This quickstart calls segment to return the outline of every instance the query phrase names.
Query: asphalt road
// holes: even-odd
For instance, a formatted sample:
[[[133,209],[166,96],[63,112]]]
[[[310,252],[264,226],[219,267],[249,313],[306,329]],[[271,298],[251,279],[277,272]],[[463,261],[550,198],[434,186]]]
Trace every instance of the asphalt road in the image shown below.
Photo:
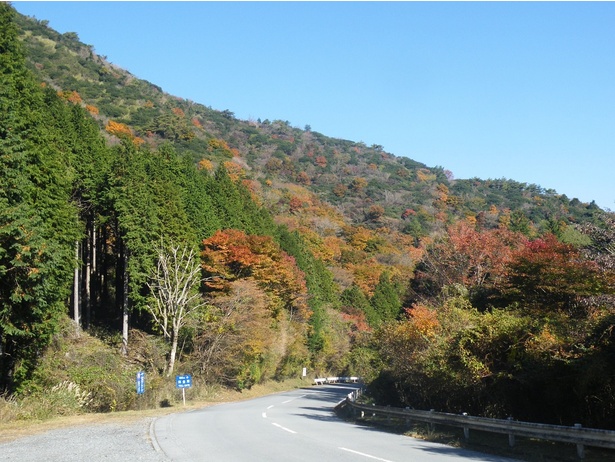
[[[503,462],[511,459],[483,454],[384,432],[346,422],[336,417],[332,408],[356,387],[350,385],[327,385],[305,389],[301,389],[251,400],[218,405],[184,413],[173,414],[157,419],[152,428],[153,444],[173,461],[260,462],[318,461],[365,462],[373,461],[390,462],[457,462],[472,461]]]

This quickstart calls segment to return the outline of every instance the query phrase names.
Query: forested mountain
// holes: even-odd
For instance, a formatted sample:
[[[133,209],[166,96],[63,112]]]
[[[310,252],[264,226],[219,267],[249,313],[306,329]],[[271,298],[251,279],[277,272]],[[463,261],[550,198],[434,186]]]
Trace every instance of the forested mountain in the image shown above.
[[[0,154],[3,168],[0,219],[0,355],[3,389],[24,394],[56,385],[38,372],[42,355],[67,315],[88,332],[121,332],[120,350],[131,362],[162,376],[173,373],[175,359],[202,379],[242,388],[263,380],[293,376],[304,365],[319,373],[362,374],[370,383],[373,396],[388,403],[555,422],[583,421],[584,425],[615,426],[612,366],[615,352],[612,331],[614,316],[615,229],[613,215],[550,190],[509,180],[455,180],[447,170],[389,154],[379,146],[337,139],[283,121],[239,120],[231,113],[173,96],[111,64],[72,33],[59,34],[42,21],[17,15],[8,4],[1,4]],[[137,359],[131,346],[131,333],[163,339],[167,363],[155,365],[141,349]],[[186,283],[187,298],[174,297],[168,274],[185,275],[196,254],[202,283]]]

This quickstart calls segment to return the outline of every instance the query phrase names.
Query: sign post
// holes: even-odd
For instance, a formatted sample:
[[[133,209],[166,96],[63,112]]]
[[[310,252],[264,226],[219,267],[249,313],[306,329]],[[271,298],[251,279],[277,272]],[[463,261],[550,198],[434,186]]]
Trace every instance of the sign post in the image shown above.
[[[176,378],[176,388],[182,388],[183,405],[185,406],[185,389],[187,388],[191,388],[192,386],[192,378],[190,374],[187,374],[183,375],[177,375]]]

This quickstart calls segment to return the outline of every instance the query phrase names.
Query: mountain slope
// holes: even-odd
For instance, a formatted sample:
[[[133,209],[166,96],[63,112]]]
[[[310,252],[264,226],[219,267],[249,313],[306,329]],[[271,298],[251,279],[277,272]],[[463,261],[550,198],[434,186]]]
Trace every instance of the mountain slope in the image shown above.
[[[60,34],[47,27],[46,22],[20,16],[19,21],[30,57],[32,67],[44,81],[65,92],[74,92],[98,117],[102,128],[111,120],[128,125],[138,137],[153,145],[166,141],[172,142],[179,151],[191,155],[197,163],[204,158],[219,162],[230,159],[235,155],[247,178],[259,181],[263,186],[269,180],[280,185],[301,185],[320,199],[338,207],[348,223],[377,227],[379,223],[371,218],[381,213],[388,227],[411,234],[417,238],[438,228],[437,221],[490,211],[493,205],[499,209],[519,210],[539,227],[544,220],[582,221],[591,216],[595,207],[539,187],[507,180],[453,180],[442,167],[429,168],[424,164],[384,152],[381,147],[332,138],[309,130],[301,130],[284,121],[244,121],[236,119],[231,111],[217,111],[200,104],[167,94],[154,84],[140,79],[108,62],[105,57],[97,55],[92,46],[81,43],[75,33]],[[416,212],[418,218],[409,227],[406,213]],[[383,212],[369,210],[374,204],[384,208]]]

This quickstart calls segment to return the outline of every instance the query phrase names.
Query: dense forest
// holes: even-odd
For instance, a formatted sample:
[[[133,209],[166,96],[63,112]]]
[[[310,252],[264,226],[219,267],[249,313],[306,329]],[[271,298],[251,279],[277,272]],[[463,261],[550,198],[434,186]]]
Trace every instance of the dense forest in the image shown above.
[[[455,179],[450,171],[386,153],[381,146],[331,138],[280,120],[238,120],[230,110],[220,111],[174,96],[112,64],[72,33],[58,34],[43,21],[18,15],[9,4],[1,3],[0,16],[0,389],[14,400],[70,391],[81,410],[105,411],[135,407],[134,372],[144,369],[151,378],[150,387],[163,387],[177,371],[190,372],[196,381],[243,389],[257,383],[297,376],[305,366],[314,374],[362,375],[373,398],[379,403],[480,415],[615,429],[615,303],[615,216],[610,212],[543,188],[506,179]]]

